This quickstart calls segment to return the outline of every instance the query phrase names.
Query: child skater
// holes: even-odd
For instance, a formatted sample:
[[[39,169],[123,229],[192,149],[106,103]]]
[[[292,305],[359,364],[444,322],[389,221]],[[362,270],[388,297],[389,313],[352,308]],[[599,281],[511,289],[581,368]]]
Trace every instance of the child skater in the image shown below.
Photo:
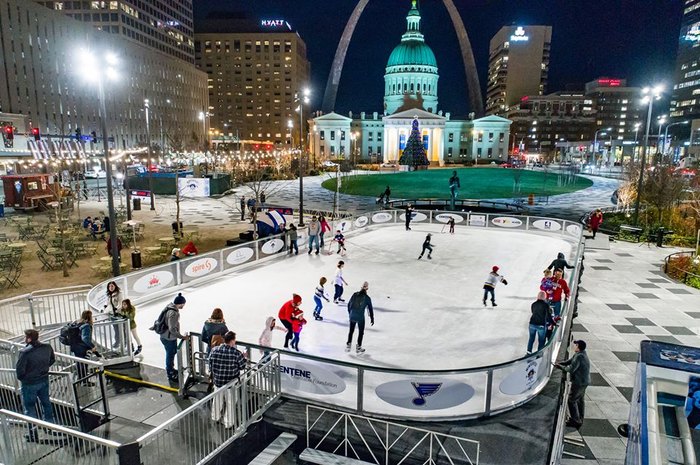
[[[423,244],[421,253],[418,258],[420,260],[423,256],[423,255],[427,249],[428,251],[428,259],[432,259],[431,255],[433,250],[433,247],[430,242],[432,234],[428,233],[425,239]]]
[[[336,253],[341,255],[343,256],[345,255],[346,249],[344,244],[345,240],[344,236],[340,230],[337,230],[335,235],[334,237],[334,241],[338,243],[338,249]],[[341,249],[343,253],[341,254]]]
[[[298,347],[300,335],[302,328],[307,322],[303,316],[303,311],[299,307],[295,307],[292,312],[292,329],[294,334],[293,338],[291,342],[291,346],[299,352],[299,347]]]
[[[486,306],[487,297],[490,293],[491,297],[491,302],[493,307],[497,306],[495,299],[495,287],[499,281],[506,285],[508,284],[506,280],[503,276],[498,273],[499,267],[497,266],[493,266],[491,271],[487,277],[483,287],[484,291],[483,299],[482,301],[484,306]]]
[[[273,330],[277,330],[285,332],[287,331],[284,327],[276,326],[276,319],[270,315],[266,320],[265,328],[261,334],[258,341],[260,346],[267,347],[272,347],[272,340]],[[261,350],[263,356],[260,362],[262,364],[266,363],[270,357],[270,350]]]
[[[547,300],[550,301],[552,298],[554,291],[555,284],[552,275],[552,271],[549,269],[545,269],[543,273],[544,277],[542,278],[540,286],[540,290],[546,293]]]
[[[334,293],[334,304],[338,304],[340,302],[345,302],[342,296],[344,290],[343,286],[348,284],[343,277],[343,273],[344,261],[338,261],[337,269],[334,281],[335,292]]]
[[[455,221],[454,217],[450,217],[448,221],[449,228],[449,232],[450,234],[454,234]]]
[[[320,277],[319,285],[315,289],[314,300],[316,305],[315,309],[313,313],[314,318],[318,321],[322,321],[323,319],[320,314],[323,307],[322,299],[324,299],[328,302],[330,302],[329,298],[325,291],[324,286],[328,280],[324,277]]]

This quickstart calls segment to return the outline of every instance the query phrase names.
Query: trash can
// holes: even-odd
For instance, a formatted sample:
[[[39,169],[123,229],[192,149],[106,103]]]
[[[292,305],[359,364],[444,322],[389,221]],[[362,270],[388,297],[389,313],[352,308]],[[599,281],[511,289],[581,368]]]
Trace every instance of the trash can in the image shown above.
[[[140,211],[141,209],[141,199],[139,198],[133,198],[133,210],[136,211]]]
[[[657,231],[656,244],[657,247],[663,247],[663,244],[664,236],[669,234],[673,234],[672,230],[665,229],[660,227]]]
[[[134,250],[131,254],[132,269],[140,269],[142,266],[141,254],[139,250]]]

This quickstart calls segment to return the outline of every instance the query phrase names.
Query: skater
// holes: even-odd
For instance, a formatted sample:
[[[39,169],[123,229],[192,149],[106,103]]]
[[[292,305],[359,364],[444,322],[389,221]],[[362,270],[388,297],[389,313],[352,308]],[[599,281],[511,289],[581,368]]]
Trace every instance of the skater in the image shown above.
[[[344,291],[343,285],[349,284],[344,280],[343,275],[344,261],[338,261],[337,269],[334,281],[335,290],[333,300],[334,298],[334,304],[339,304],[337,303],[346,301],[342,299],[343,289]]]
[[[262,193],[261,191],[259,198],[260,198],[260,202],[262,207],[265,207],[266,201],[266,195],[264,191]]]
[[[107,304],[104,305],[104,309],[108,311],[110,316],[110,321],[116,321],[122,318],[121,312],[123,296],[118,285],[117,285],[115,281],[110,281],[107,285],[106,296],[107,294]],[[114,330],[114,340],[112,348],[119,348],[121,345],[121,332],[115,325]]]
[[[405,226],[407,231],[411,230],[410,225],[412,218],[414,209],[410,203],[405,207]]]
[[[338,243],[338,249],[336,253],[340,254],[342,249],[342,254],[344,257],[346,250],[345,246],[344,244],[345,240],[344,236],[340,230],[337,230],[333,240]]]
[[[361,290],[353,294],[348,304],[348,310],[350,326],[346,346],[346,353],[351,350],[353,335],[356,325],[358,328],[358,337],[356,351],[359,354],[364,353],[365,350],[362,346],[365,324],[365,309],[368,308],[370,319],[370,325],[374,326],[374,316],[371,298],[367,295],[368,283],[364,282]]]
[[[455,222],[455,221],[454,217],[450,217],[448,221],[449,231],[450,234],[454,234]]]
[[[316,305],[313,313],[314,319],[322,322],[323,318],[320,314],[323,308],[323,303],[321,299],[323,299],[330,303],[327,293],[325,291],[324,286],[328,280],[324,277],[320,277],[319,285],[315,288],[314,301]]]
[[[241,221],[244,221],[245,219],[246,204],[245,197],[243,194],[240,199],[240,207],[241,217]]]
[[[321,228],[319,236],[320,238],[320,248],[324,249],[324,237],[325,233],[330,231],[332,229],[331,228],[324,215],[320,215],[319,217],[319,221]]]
[[[561,314],[562,298],[562,294],[564,294],[567,301],[571,292],[565,279],[563,279],[563,270],[559,268],[554,270],[553,287],[553,293],[550,302],[554,312],[555,317],[559,317]]]
[[[300,308],[296,307],[296,308],[292,310],[292,322],[293,332],[294,336],[291,342],[291,347],[297,351],[299,351],[299,343],[300,333],[303,327],[307,322],[303,315],[304,312]]]
[[[159,334],[160,340],[165,350],[165,363],[166,371],[169,381],[174,382],[178,382],[179,378],[179,374],[175,367],[175,359],[178,349],[178,339],[189,340],[190,338],[189,334],[180,332],[180,312],[186,304],[186,300],[182,293],[178,293],[173,302],[167,305],[152,328],[156,333],[160,329],[164,331]],[[155,327],[162,321],[165,327]]]
[[[383,204],[386,205],[390,202],[391,190],[389,186],[387,185],[385,190],[380,198],[381,199]]]
[[[547,299],[549,301],[551,301],[553,295],[554,289],[554,282],[551,269],[546,269],[543,271],[544,277],[541,279],[540,290],[546,293]]]
[[[489,293],[491,297],[491,302],[493,307],[497,306],[495,299],[495,287],[499,281],[506,285],[508,284],[506,280],[503,276],[498,273],[499,267],[497,266],[493,266],[491,271],[487,277],[483,287],[484,291],[483,299],[482,301],[484,306],[486,306],[486,303]]]
[[[531,354],[536,335],[538,340],[538,344],[537,351],[541,350],[544,346],[546,341],[545,337],[546,335],[547,327],[551,325],[551,308],[546,299],[546,293],[543,291],[539,291],[536,301],[531,304],[531,316],[529,322],[529,337],[527,347],[527,353]]]
[[[551,270],[562,269],[562,273],[565,268],[573,269],[575,266],[568,264],[565,258],[565,253],[559,252],[556,259],[554,259],[546,269]]]
[[[121,315],[129,320],[130,331],[133,338],[137,345],[137,347],[133,354],[135,356],[139,355],[142,351],[142,345],[137,329],[137,324],[135,319],[136,311],[135,306],[131,303],[130,299],[124,299],[121,304]],[[133,351],[133,344],[131,348]]]
[[[595,239],[598,230],[603,221],[603,214],[601,209],[596,209],[594,213],[591,217],[589,221],[589,229],[592,233],[592,238]]]
[[[284,348],[287,349],[289,346],[289,342],[292,338],[293,334],[292,313],[294,309],[299,307],[302,301],[302,297],[294,293],[292,299],[286,302],[280,309],[278,313],[278,317],[281,322],[287,331],[285,338]]]
[[[272,340],[273,330],[276,330],[286,332],[286,329],[278,326],[276,326],[276,319],[271,316],[266,319],[265,327],[259,338],[259,345],[267,348],[272,347]],[[261,365],[265,363],[269,360],[270,356],[270,350],[263,349],[261,352],[263,356],[260,361]]]
[[[296,226],[294,224],[290,224],[288,232],[289,238],[289,249],[288,254],[292,254],[294,252],[295,255],[298,255],[298,243],[297,245],[298,238],[298,234]]]
[[[319,253],[319,234],[321,228],[316,216],[314,215],[311,221],[308,226],[309,241],[308,244],[308,254],[310,255],[315,244],[316,251],[316,255],[320,254]]]
[[[453,173],[449,180],[449,186],[450,190],[451,198],[452,201],[456,200],[458,193],[458,189],[461,188],[460,180],[458,176],[456,171],[453,171]]]
[[[432,234],[428,233],[426,237],[422,246],[422,249],[421,253],[418,258],[420,260],[423,256],[423,255],[427,249],[428,251],[428,259],[432,259],[431,255],[433,250],[433,247],[430,242],[431,240]]]

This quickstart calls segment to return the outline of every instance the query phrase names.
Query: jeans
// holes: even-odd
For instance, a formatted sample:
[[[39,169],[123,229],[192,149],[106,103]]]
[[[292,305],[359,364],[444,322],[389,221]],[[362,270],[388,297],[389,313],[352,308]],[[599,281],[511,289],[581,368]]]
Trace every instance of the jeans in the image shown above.
[[[358,335],[357,346],[360,347],[362,346],[365,324],[365,319],[358,321],[350,320],[350,325],[347,344],[351,344],[355,328],[356,324],[358,328]]]
[[[291,343],[292,348],[294,348],[298,350],[298,345],[300,337],[300,332],[295,332],[294,331],[293,336]]]
[[[582,424],[585,416],[585,393],[587,386],[581,386],[572,384],[568,401],[568,406],[570,418],[573,423]]]
[[[321,298],[317,297],[319,296],[314,296],[314,301],[316,305],[316,306],[313,313],[315,314],[313,315],[320,315],[320,313],[323,308],[323,304]]]
[[[334,297],[334,301],[336,301],[342,297],[343,291],[344,289],[342,285],[335,284],[334,286],[335,288]]]
[[[87,353],[88,349],[86,345],[82,344],[73,345],[69,348],[74,356],[80,358],[87,359]],[[88,373],[88,365],[84,363],[77,363],[77,374],[80,379],[87,377]]]
[[[290,239],[289,254],[291,254],[293,250],[295,254],[298,254],[298,247],[297,240],[295,239],[291,240]]]
[[[320,248],[323,248],[324,246],[324,237],[325,231],[321,231],[319,235],[320,241]]]
[[[309,238],[309,248],[308,253],[310,254],[312,251],[314,243],[316,244],[316,251],[318,254],[319,250],[319,239],[318,235],[310,235]]]
[[[245,219],[245,206],[243,205],[242,204],[240,208],[241,212],[241,221],[244,221]]]
[[[285,337],[284,348],[288,348],[289,342],[292,339],[293,335],[292,325],[291,321],[287,320],[280,319],[280,321],[283,325],[286,328],[287,332]]]
[[[165,349],[165,356],[166,372],[169,377],[175,377],[176,373],[174,366],[174,362],[177,351],[177,339],[173,340],[169,340],[161,338],[161,342]]]
[[[531,354],[536,334],[538,341],[538,346],[537,350],[540,351],[545,344],[545,339],[546,327],[537,325],[529,324],[529,338],[527,348],[527,352]]]
[[[47,380],[32,384],[22,384],[21,391],[22,399],[24,410],[24,414],[33,418],[40,418],[37,411],[37,400],[40,402],[43,413],[43,419],[48,422],[54,423],[53,409],[49,395],[49,381]]]
[[[490,294],[491,298],[491,302],[494,303],[495,301],[495,288],[489,286],[485,286],[484,289],[483,302],[485,303],[487,299],[489,294]]]
[[[553,315],[558,317],[561,313],[561,301],[551,301],[550,304],[553,310]]]

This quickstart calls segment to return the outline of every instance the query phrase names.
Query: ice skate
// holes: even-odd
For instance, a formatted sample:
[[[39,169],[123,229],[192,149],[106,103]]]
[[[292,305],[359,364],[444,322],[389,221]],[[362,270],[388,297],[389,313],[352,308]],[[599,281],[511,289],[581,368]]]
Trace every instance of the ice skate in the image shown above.
[[[350,352],[351,348],[351,343],[347,343],[346,346],[345,350],[346,352]]]
[[[482,302],[484,307],[488,306],[487,305],[486,300],[483,300]]]
[[[432,260],[431,254],[430,256],[429,254],[427,258],[430,260]]]
[[[357,354],[361,354],[365,352],[365,349],[358,345],[356,348],[356,352]]]
[[[492,306],[494,307],[498,306],[497,305],[495,301],[492,301]]]
[[[422,259],[422,255],[418,257],[419,260]]]

